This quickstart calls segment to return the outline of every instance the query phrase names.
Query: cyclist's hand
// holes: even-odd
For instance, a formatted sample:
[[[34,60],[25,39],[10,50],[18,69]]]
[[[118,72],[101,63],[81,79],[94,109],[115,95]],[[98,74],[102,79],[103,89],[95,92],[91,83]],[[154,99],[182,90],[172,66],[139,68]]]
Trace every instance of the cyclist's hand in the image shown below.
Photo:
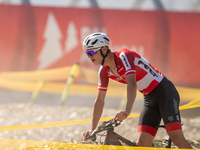
[[[127,112],[123,111],[122,111],[118,113],[117,113],[114,118],[113,121],[114,119],[114,124],[116,121],[120,121],[121,122],[128,117],[129,114]]]
[[[88,138],[90,133],[92,132],[90,129],[89,131],[85,131],[83,134],[84,140],[87,141],[87,140],[92,138],[93,137]]]

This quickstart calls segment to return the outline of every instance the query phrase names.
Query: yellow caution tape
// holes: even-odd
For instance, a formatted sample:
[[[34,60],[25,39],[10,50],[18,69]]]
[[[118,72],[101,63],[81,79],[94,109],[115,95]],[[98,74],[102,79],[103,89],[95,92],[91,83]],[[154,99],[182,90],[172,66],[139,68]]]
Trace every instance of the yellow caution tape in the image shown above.
[[[188,103],[184,105],[179,107],[180,110],[188,109],[200,107],[200,96],[199,98]]]
[[[70,71],[72,67],[73,66],[69,66],[67,67],[62,67],[53,69],[34,71],[30,71],[12,72],[1,72],[0,77],[0,78],[7,79],[15,81],[36,81],[36,82],[40,80],[40,79],[44,79],[46,81],[54,81],[65,80],[69,77]]]
[[[22,91],[29,92],[33,92],[38,85],[38,82],[42,81],[40,80],[42,79],[45,83],[44,87],[42,87],[40,91],[33,93],[37,96],[38,92],[55,93],[63,93],[62,99],[65,99],[66,95],[70,94],[83,95],[95,96],[97,92],[98,76],[98,71],[93,70],[85,68],[79,68],[79,72],[74,74],[76,78],[77,83],[73,84],[69,84],[72,83],[72,79],[69,79],[71,72],[77,72],[75,71],[71,71],[78,69],[76,67],[72,66],[53,69],[21,72],[1,72],[0,77],[0,87],[12,90]],[[181,101],[189,101],[198,97],[199,97],[200,89],[194,88],[176,87],[179,92]],[[126,86],[112,80],[110,80],[108,89],[107,96],[112,97],[118,97],[122,98],[123,94],[124,96],[124,91]],[[142,94],[138,92],[137,95],[137,99],[141,99],[143,98]],[[67,84],[63,83],[59,81],[66,81],[68,78]],[[69,86],[66,87],[66,84],[70,85],[70,91],[68,90]],[[123,98],[124,99],[122,103],[126,102],[126,97]],[[84,85],[77,84],[78,83],[84,83]],[[63,92],[63,89],[65,89],[65,92]]]
[[[0,132],[10,131],[27,130],[33,129],[48,128],[62,126],[75,125],[79,124],[90,123],[91,121],[91,119],[85,119],[87,120],[83,120],[69,121],[63,122],[47,123],[38,124],[26,125],[10,126],[8,126],[0,127]],[[199,99],[191,101],[191,102],[185,105],[181,106],[180,107],[181,110],[186,109],[194,108],[199,107],[200,107],[200,97]],[[100,121],[104,121],[112,119],[114,117],[104,117],[106,118],[101,118]],[[138,113],[137,114],[133,114],[129,115],[129,117],[127,118],[137,117],[141,114]]]

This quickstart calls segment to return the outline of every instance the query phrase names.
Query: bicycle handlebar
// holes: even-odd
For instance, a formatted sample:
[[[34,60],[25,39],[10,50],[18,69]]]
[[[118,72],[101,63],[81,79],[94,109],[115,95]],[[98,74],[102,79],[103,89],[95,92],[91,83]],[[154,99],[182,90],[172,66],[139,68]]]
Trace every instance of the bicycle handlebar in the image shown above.
[[[97,137],[95,137],[97,133],[111,129],[114,129],[112,128],[119,126],[121,124],[118,120],[115,124],[113,121],[113,119],[110,120],[102,122],[103,123],[96,128],[96,129],[91,132],[87,138],[87,139],[94,136],[95,138]],[[93,139],[94,142],[96,139]]]
[[[93,141],[96,140],[96,134],[103,131],[111,129],[115,129],[113,128],[116,127],[121,124],[119,120],[117,119],[114,124],[114,120],[112,119],[107,121],[102,122],[102,124],[98,126],[95,130],[91,132],[87,138],[87,139],[93,136],[95,137],[95,138]],[[127,116],[127,113],[123,113],[123,117],[127,118],[128,114]]]

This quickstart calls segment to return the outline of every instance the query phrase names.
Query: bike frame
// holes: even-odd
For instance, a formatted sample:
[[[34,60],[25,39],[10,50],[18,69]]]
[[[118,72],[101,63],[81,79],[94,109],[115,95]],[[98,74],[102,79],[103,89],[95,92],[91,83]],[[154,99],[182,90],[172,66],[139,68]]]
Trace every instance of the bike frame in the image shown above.
[[[136,143],[132,142],[129,140],[120,135],[115,132],[114,133],[114,129],[112,126],[107,132],[105,140],[104,145],[122,145],[121,142],[122,142],[129,146],[137,146]],[[172,142],[170,138],[167,140],[168,143],[165,148],[171,148],[171,144]],[[160,125],[159,127],[164,128],[166,127],[164,125]]]
[[[121,141],[122,142],[124,143],[128,146],[137,146],[136,143],[132,142],[129,140],[120,135],[115,132],[114,133],[114,128],[118,126],[119,124],[120,126],[120,122],[113,123],[113,119],[112,119],[108,121],[104,121],[102,125],[98,126],[88,137],[88,138],[93,136],[92,141],[96,141],[96,134],[103,131],[107,131],[106,137],[105,140],[104,145],[122,145]],[[171,144],[172,142],[170,138],[167,140],[162,140],[162,142],[164,141],[168,143],[166,145],[165,148],[171,148]],[[165,128],[165,126],[164,125],[160,125],[160,126],[157,127],[159,128]]]
[[[105,140],[105,145],[122,145],[120,141],[121,141],[129,146],[138,146],[136,144],[125,138],[115,132],[114,131],[113,129],[109,129],[107,132],[107,134]]]

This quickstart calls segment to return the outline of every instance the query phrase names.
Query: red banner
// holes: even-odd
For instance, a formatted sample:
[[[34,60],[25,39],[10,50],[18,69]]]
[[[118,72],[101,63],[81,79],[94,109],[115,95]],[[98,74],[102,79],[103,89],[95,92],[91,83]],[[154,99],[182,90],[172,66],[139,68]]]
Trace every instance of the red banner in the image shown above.
[[[111,51],[124,47],[131,49],[139,53],[147,59],[152,64],[161,71],[176,84],[187,86],[187,85],[196,86],[200,86],[200,71],[198,70],[200,61],[198,57],[200,56],[200,13],[186,12],[145,11],[127,10],[110,10],[94,8],[90,9],[68,8],[44,7],[35,7],[26,5],[20,6],[0,5],[0,71],[15,71],[38,70],[68,66],[72,65],[75,61],[79,62],[81,66],[94,68],[94,66],[89,60],[82,50],[82,42],[85,36],[93,32],[101,31],[107,33],[111,40]]]

